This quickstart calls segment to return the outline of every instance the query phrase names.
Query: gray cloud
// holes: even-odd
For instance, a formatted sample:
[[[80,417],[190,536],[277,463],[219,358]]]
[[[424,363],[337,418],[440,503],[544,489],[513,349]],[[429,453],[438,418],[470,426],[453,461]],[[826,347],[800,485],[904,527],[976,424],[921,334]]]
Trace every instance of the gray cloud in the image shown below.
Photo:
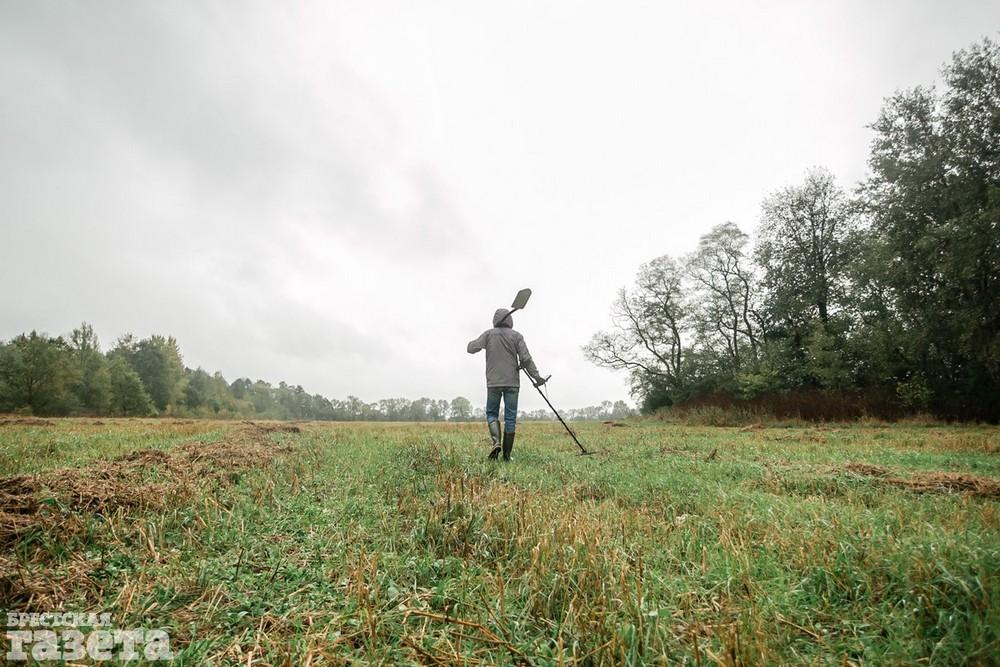
[[[1000,21],[996,3],[844,3],[816,6],[780,1],[760,10],[736,1],[715,6],[495,5],[470,3],[412,5],[372,0],[363,3],[11,2],[0,4],[0,301],[0,339],[34,328],[62,334],[86,318],[106,341],[123,332],[176,334],[190,366],[295,383],[333,396],[480,395],[482,359],[465,356],[464,345],[520,287],[531,285],[537,294],[519,322],[542,369],[558,376],[552,390],[568,405],[624,396],[623,378],[586,365],[578,347],[606,323],[607,305],[642,261],[667,252],[682,254],[711,226],[728,218],[752,229],[759,199],[815,163],[826,163],[848,183],[862,175],[870,123],[883,97],[897,87],[930,81],[943,59]],[[541,407],[528,395],[524,407]]]
[[[203,234],[236,235],[252,230],[273,233],[283,217],[299,217],[354,240],[369,240],[385,252],[416,244],[440,253],[453,250],[454,229],[462,223],[449,208],[434,177],[418,164],[395,167],[393,131],[382,102],[329,53],[322,62],[308,62],[281,30],[281,12],[258,13],[255,20],[237,20],[216,11],[158,3],[122,3],[93,6],[45,5],[4,22],[5,61],[14,63],[3,83],[19,95],[5,96],[4,106],[17,125],[7,125],[6,145],[16,146],[21,168],[31,166],[22,177],[52,176],[52,171],[79,170],[77,185],[87,185],[86,171],[119,168],[122,188],[169,189],[165,196],[184,197],[191,206],[166,224]],[[412,210],[396,211],[387,208],[374,187],[387,174],[401,182],[416,201]],[[127,206],[127,192],[102,192]]]

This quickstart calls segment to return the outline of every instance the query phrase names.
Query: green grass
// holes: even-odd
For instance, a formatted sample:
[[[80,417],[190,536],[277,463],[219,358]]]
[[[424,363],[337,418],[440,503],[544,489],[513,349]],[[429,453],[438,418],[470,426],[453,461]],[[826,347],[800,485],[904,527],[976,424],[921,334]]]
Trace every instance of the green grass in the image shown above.
[[[422,663],[643,664],[997,664],[1000,660],[1000,505],[996,499],[943,492],[922,494],[885,480],[944,471],[1000,479],[1000,430],[988,427],[850,426],[743,430],[637,422],[623,428],[581,423],[577,432],[596,455],[582,458],[557,424],[523,424],[510,465],[487,463],[485,429],[479,425],[307,424],[300,434],[273,433],[269,440],[295,448],[269,465],[241,472],[224,484],[204,484],[168,508],[76,513],[84,529],[18,543],[12,559],[58,583],[46,603],[72,610],[111,610],[119,626],[169,627],[180,664]],[[230,424],[109,421],[105,426],[61,420],[54,427],[0,427],[0,466],[5,475],[94,463],[136,448],[171,448],[181,442],[225,440]],[[865,463],[889,469],[884,479],[848,471],[846,463]]]
[[[183,419],[174,420],[138,419],[52,419],[47,427],[0,426],[0,475],[9,475],[35,473],[60,467],[76,466],[104,458],[111,458],[141,448],[166,449],[176,444],[197,439],[218,441],[230,426],[223,423]]]

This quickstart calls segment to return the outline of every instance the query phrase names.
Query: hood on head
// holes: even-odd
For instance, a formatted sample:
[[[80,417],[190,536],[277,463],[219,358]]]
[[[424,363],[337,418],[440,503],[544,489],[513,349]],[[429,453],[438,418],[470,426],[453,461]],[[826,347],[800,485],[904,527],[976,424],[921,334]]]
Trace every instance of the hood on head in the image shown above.
[[[508,316],[511,311],[506,308],[500,308],[495,311],[493,318],[493,327],[499,327],[512,328],[513,322],[512,316]]]

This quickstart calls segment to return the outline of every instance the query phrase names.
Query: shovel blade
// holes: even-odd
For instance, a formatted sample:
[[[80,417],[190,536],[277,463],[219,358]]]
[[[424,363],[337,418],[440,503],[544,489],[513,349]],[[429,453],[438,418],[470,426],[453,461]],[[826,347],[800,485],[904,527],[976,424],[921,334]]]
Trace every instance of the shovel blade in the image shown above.
[[[531,288],[527,288],[519,290],[511,306],[512,309],[523,309],[526,305],[532,293]]]

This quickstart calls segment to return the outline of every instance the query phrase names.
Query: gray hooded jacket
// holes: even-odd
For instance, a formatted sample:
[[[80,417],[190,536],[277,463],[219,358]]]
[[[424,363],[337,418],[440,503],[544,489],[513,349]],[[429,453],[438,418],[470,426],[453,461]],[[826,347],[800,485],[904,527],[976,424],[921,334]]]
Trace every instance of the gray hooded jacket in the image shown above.
[[[520,381],[519,368],[523,367],[530,377],[536,382],[541,381],[541,376],[532,359],[522,335],[512,328],[513,322],[508,309],[500,308],[495,313],[493,319],[494,327],[486,331],[476,339],[468,343],[467,352],[473,354],[486,349],[486,378],[488,387],[519,387]]]

